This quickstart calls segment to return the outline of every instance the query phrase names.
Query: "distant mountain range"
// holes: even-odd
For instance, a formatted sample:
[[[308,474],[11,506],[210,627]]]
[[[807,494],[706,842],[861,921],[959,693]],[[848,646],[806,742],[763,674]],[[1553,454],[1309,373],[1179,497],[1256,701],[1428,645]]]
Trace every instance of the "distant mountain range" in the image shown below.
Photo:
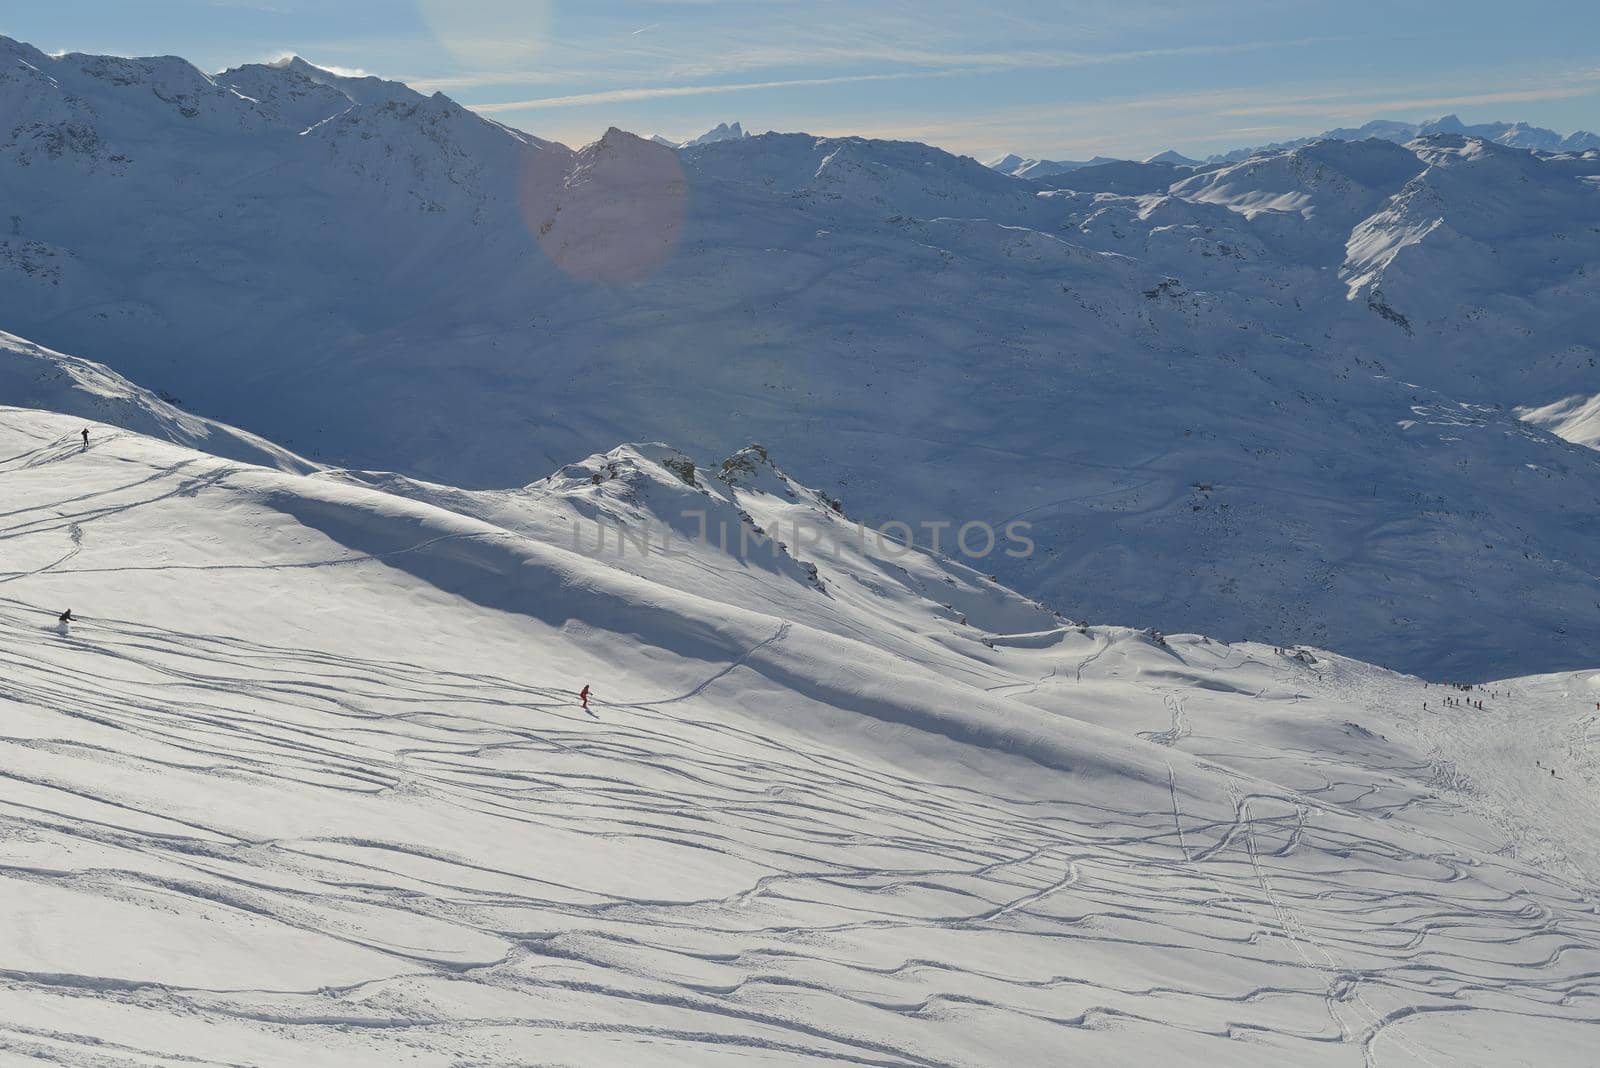
[[[651,137],[652,142],[674,148],[689,148],[726,140],[737,140],[747,136],[738,121],[731,124],[722,123],[695,138],[679,142],[672,141],[658,134]]]
[[[1524,123],[1495,122],[1468,125],[1452,114],[1418,123],[1375,120],[1356,128],[1336,128],[1316,136],[1236,149],[1201,160],[1191,159],[1169,149],[1141,162],[1161,162],[1194,167],[1240,161],[1258,153],[1287,151],[1321,140],[1357,141],[1372,138],[1404,143],[1421,136],[1448,134],[1477,138],[1509,147],[1549,152],[1581,152],[1600,149],[1600,135],[1580,130],[1564,136],[1554,131]],[[1024,158],[1013,153],[988,162],[990,167],[1012,176],[1034,179],[1049,178],[1091,166],[1131,160],[1100,156],[1087,161],[1058,161]]]

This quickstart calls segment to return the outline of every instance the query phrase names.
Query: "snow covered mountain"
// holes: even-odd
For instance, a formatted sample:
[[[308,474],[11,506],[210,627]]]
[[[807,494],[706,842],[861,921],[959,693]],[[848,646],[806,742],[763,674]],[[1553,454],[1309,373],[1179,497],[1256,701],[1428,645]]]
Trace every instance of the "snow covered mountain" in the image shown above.
[[[1578,153],[1600,149],[1600,134],[1579,130],[1566,135],[1519,121],[1465,124],[1454,114],[1414,123],[1375,119],[1359,127],[1332,128],[1318,135],[1234,149],[1196,161],[1170,149],[1150,157],[1143,162],[1166,162],[1194,167],[1239,162],[1256,155],[1290,151],[1323,140],[1356,141],[1379,139],[1404,144],[1421,137],[1437,134],[1450,134],[1480,139],[1509,147],[1555,153]],[[1087,162],[1026,159],[1011,152],[988,163],[990,167],[1012,176],[1047,179],[1095,164],[1128,161],[1098,156]]]
[[[1113,161],[1088,164],[1069,171],[1028,178],[1040,190],[1066,190],[1083,193],[1113,193],[1125,196],[1139,196],[1166,193],[1175,183],[1212,168],[1196,167],[1157,160],[1147,161]]]
[[[1023,158],[1013,154],[1008,154],[988,164],[991,168],[1014,177],[1033,180],[1050,178],[1069,173],[1088,167],[1114,163],[1130,162],[1115,157],[1095,156],[1088,160],[1078,161]]]
[[[1274,1065],[1587,1065],[1600,1006],[1600,934],[1592,893],[1600,868],[1600,674],[1590,671],[1449,689],[1319,651],[1069,623],[957,563],[869,537],[740,549],[671,533],[689,505],[740,530],[849,525],[851,516],[752,446],[710,466],[661,445],[620,446],[514,491],[460,490],[392,474],[270,471],[100,424],[84,448],[79,417],[0,407],[1,620],[0,903],[12,934],[0,952],[0,1046],[9,1058],[67,1064],[436,1065],[472,1063],[1009,1065],[1059,1062]]]
[[[651,140],[658,144],[673,148],[689,148],[726,140],[735,140],[748,136],[737,121],[731,124],[723,123],[692,139],[676,142],[659,135],[652,135]]]
[[[1403,144],[1420,137],[1438,134],[1447,134],[1480,139],[1508,147],[1556,153],[1576,153],[1600,149],[1600,135],[1581,130],[1565,135],[1552,130],[1520,122],[1501,122],[1466,124],[1453,114],[1436,119],[1413,123],[1376,119],[1357,128],[1335,128],[1317,136],[1239,149],[1211,157],[1210,162],[1235,162],[1266,151],[1282,151],[1294,149],[1318,140],[1337,140],[1356,141],[1376,138]]]
[[[195,413],[258,433],[318,466],[399,471],[415,481],[485,490],[526,485],[572,460],[636,439],[668,441],[696,456],[723,456],[756,439],[871,525],[1031,522],[1036,553],[967,561],[1073,618],[1322,646],[1435,678],[1519,674],[1587,666],[1600,636],[1592,530],[1600,508],[1600,463],[1584,420],[1552,415],[1595,398],[1600,153],[1540,155],[1450,133],[1410,142],[1322,142],[1221,167],[1109,162],[1048,183],[1024,181],[921,144],[791,134],[748,136],[673,150],[616,130],[576,152],[379,79],[348,79],[293,61],[207,76],[178,60],[56,56],[0,40],[0,326],[43,346],[102,364]]]
[[[737,140],[747,136],[738,121],[731,124],[720,123],[715,127],[703,134],[679,145],[682,148],[690,148],[727,140]]]

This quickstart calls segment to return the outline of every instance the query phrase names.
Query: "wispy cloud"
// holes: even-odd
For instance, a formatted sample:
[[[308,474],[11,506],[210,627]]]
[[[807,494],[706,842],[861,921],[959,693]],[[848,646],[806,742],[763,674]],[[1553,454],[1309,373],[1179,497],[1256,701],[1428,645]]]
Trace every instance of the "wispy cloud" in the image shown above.
[[[1441,108],[1452,108],[1509,103],[1517,103],[1579,98],[1600,94],[1600,77],[1591,75],[1569,84],[1555,84],[1532,88],[1505,89],[1426,96],[1406,96],[1371,99],[1353,98],[1345,109],[1359,107],[1368,112],[1415,112]],[[1229,109],[1224,113],[1239,116],[1304,114],[1317,115],[1330,113],[1327,102],[1275,102]]]
[[[796,45],[767,45],[680,64],[674,73],[707,77],[740,69],[778,68],[865,63],[901,65],[934,71],[955,70],[978,73],[998,70],[1063,69],[1121,64],[1150,60],[1233,55],[1259,51],[1332,44],[1350,38],[1322,36],[1314,37],[1100,51],[1073,49],[1032,49],[976,50],[922,48],[897,44],[867,45],[802,44]]]
[[[897,72],[754,82],[630,88],[489,104],[467,104],[471,109],[480,113],[491,114],[546,108],[573,107],[657,99],[804,87],[813,87],[875,81],[890,81],[938,75],[943,72]]]
[[[514,101],[466,105],[486,114],[547,108],[587,106],[656,99],[871,82],[978,75],[999,70],[1085,67],[1185,56],[1217,56],[1271,48],[1287,48],[1324,42],[1323,38],[1306,38],[1289,41],[1240,42],[1222,45],[1201,45],[1099,53],[1063,51],[948,53],[908,50],[841,48],[825,53],[828,60],[890,59],[907,64],[920,64],[913,69],[745,82],[647,86],[603,90]],[[503,74],[464,76],[457,86],[515,83],[514,75]],[[797,53],[781,53],[785,64],[798,62]],[[805,56],[812,63],[823,57],[809,50]],[[768,65],[780,65],[775,54],[768,56]],[[439,79],[424,84],[440,88]],[[497,81],[469,81],[475,77]]]
[[[538,85],[559,84],[570,81],[579,76],[580,72],[563,70],[540,70],[536,71],[473,72],[456,75],[436,76],[400,76],[396,79],[422,92],[444,91],[449,92],[457,90],[512,85]]]

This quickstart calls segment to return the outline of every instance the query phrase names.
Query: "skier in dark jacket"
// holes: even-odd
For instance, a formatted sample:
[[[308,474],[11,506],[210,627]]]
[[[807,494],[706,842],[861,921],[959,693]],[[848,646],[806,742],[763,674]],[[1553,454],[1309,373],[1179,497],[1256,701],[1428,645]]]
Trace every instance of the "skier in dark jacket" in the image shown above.
[[[81,432],[83,445],[86,448],[89,442],[89,432],[88,428],[84,428]]]
[[[58,617],[58,622],[64,624],[74,622],[75,618],[72,614],[70,607]]]

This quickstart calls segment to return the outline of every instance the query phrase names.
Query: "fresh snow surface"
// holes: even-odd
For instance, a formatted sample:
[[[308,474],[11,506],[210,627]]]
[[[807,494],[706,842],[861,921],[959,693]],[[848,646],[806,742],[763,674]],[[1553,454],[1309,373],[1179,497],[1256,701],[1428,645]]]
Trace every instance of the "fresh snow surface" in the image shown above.
[[[515,490],[463,490],[384,472],[267,470],[96,422],[84,447],[82,417],[0,407],[0,913],[0,1048],[9,1060],[77,1065],[868,1064],[1591,1065],[1600,1010],[1600,671],[1515,679],[1462,693],[1324,652],[1071,623],[963,566],[888,543],[842,536],[751,555],[660,533],[693,506],[710,521],[781,537],[799,521],[848,534],[852,517],[752,447],[707,467],[663,445],[622,445]],[[652,548],[594,549],[597,529],[656,537]]]
[[[318,466],[250,433],[178,409],[181,398],[162,398],[134,384],[103,365],[43,348],[0,330],[0,396],[9,405],[51,410],[165,439],[227,458],[299,473],[315,470]]]

